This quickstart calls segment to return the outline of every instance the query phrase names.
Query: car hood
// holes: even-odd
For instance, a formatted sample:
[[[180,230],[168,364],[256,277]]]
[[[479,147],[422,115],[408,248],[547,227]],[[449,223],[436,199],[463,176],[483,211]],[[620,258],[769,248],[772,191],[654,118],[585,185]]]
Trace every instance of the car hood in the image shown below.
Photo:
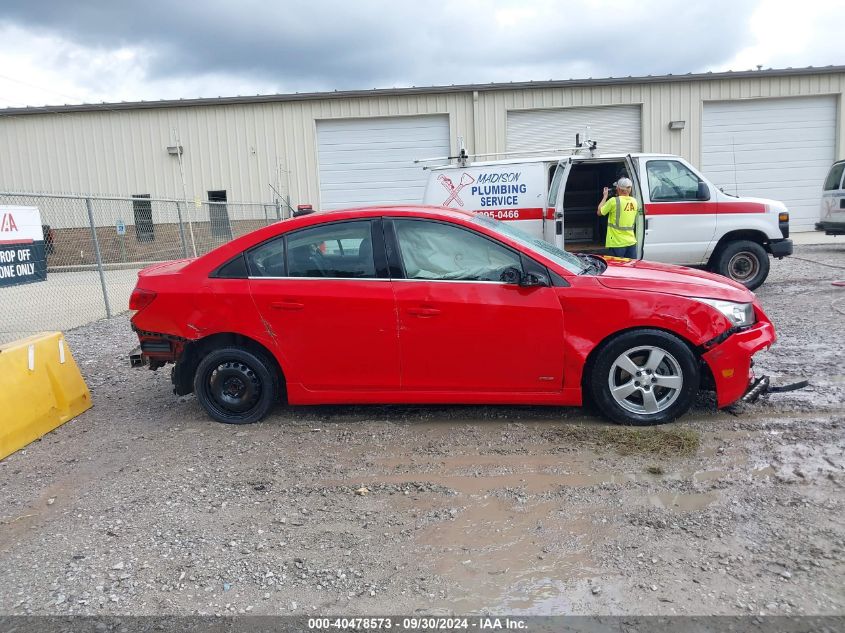
[[[781,201],[771,199],[748,196],[743,196],[735,197],[725,194],[725,197],[719,202],[737,202],[741,203],[745,202],[761,204],[764,205],[767,210],[779,213],[787,210],[786,205]]]
[[[751,302],[754,298],[754,294],[740,284],[722,276],[686,267],[639,260],[631,260],[608,257],[603,257],[608,265],[606,270],[597,277],[599,283],[609,288],[658,292],[689,297],[698,297],[740,302]]]

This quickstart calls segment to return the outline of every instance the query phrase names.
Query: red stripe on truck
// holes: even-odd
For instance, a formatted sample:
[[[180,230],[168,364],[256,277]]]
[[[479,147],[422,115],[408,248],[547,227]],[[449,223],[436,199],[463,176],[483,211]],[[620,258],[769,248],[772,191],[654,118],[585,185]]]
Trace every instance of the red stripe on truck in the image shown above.
[[[505,221],[528,220],[542,220],[545,212],[548,219],[553,218],[554,209],[534,208],[511,208],[509,209],[476,209],[472,210],[473,213],[480,214],[498,220]]]
[[[649,203],[644,206],[646,214],[655,215],[707,214],[766,213],[766,207],[764,203],[737,201],[735,202],[684,202],[662,203]]]

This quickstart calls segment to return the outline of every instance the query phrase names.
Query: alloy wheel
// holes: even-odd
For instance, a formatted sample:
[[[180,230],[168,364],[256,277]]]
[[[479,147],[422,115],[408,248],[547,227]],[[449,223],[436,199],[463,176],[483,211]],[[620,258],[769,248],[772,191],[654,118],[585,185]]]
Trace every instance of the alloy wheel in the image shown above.
[[[621,353],[611,366],[608,381],[611,396],[618,405],[629,412],[642,415],[659,413],[670,407],[680,395],[684,382],[683,373],[677,359],[665,350],[654,346],[639,346]]]

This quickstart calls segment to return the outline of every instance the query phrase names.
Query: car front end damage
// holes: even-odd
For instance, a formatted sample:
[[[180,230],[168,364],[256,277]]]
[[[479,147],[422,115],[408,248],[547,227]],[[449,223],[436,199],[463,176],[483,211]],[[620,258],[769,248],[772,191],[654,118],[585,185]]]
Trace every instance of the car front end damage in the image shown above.
[[[705,344],[701,358],[709,367],[714,382],[718,407],[723,408],[746,396],[754,400],[767,390],[769,384],[768,377],[756,378],[753,369],[753,356],[758,352],[770,348],[776,341],[775,328],[755,301],[754,306],[756,321],[753,325],[740,328],[733,328]]]

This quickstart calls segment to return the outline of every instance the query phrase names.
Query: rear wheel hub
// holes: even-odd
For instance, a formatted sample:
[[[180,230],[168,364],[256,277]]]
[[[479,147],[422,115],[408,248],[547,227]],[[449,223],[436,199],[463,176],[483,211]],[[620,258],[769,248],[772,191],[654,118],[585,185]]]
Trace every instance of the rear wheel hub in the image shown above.
[[[242,413],[250,410],[260,398],[261,392],[261,386],[260,381],[252,368],[241,362],[228,362],[218,365],[210,374],[208,380],[208,392],[217,405],[223,409],[231,412]]]

